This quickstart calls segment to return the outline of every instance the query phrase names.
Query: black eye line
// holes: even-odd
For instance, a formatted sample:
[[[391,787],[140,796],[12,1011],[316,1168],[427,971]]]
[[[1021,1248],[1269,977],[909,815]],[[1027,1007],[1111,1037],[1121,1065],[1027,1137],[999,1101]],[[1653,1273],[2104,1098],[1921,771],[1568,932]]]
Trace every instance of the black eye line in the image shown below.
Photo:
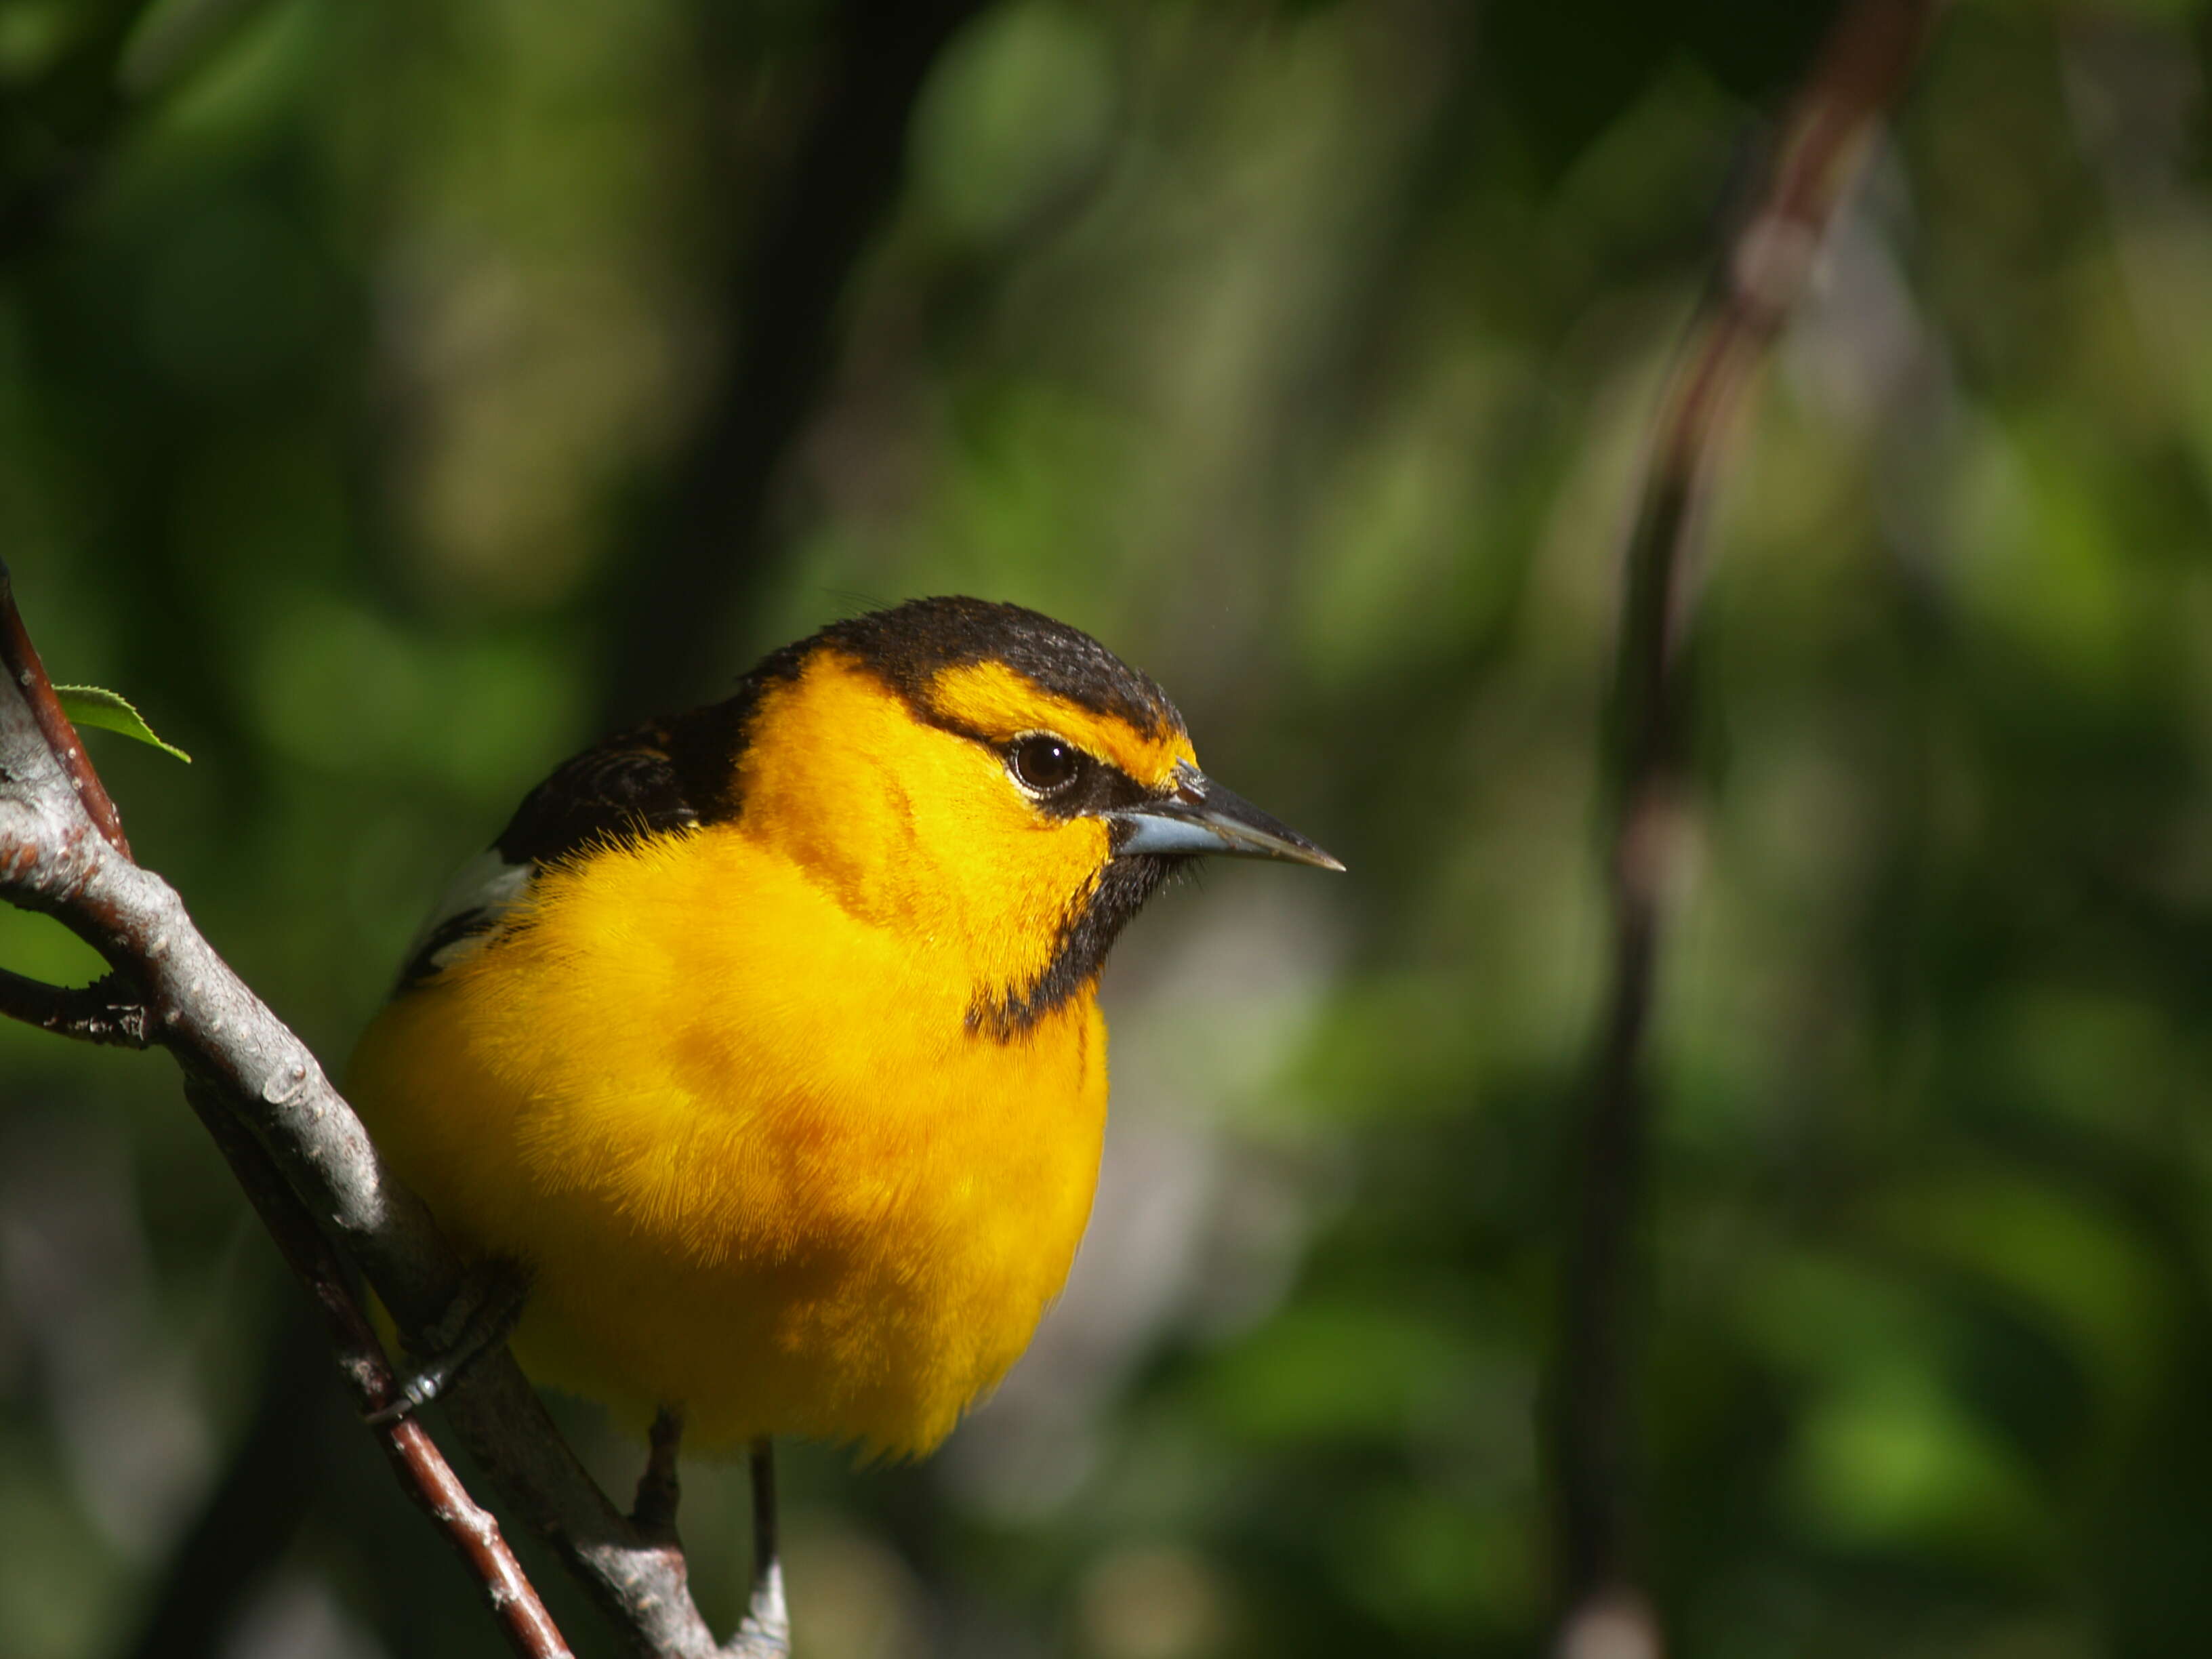
[[[1141,805],[1153,796],[1125,770],[1048,730],[1024,732],[1014,739],[986,744],[1001,755],[1011,781],[1038,809],[1052,817],[1064,820],[1099,816]],[[1078,762],[1077,770],[1069,781],[1048,791],[1041,791],[1022,782],[1012,770],[1012,752],[1017,743],[1041,736],[1063,744]]]
[[[1072,817],[1110,808],[1139,804],[1147,792],[1123,770],[1048,728],[1030,728],[1009,738],[1000,738],[968,722],[945,714],[925,703],[910,704],[922,723],[968,740],[996,755],[1015,787],[1054,817]],[[1038,791],[1025,784],[1013,773],[1013,750],[1023,741],[1042,736],[1063,744],[1078,761],[1078,770],[1069,782],[1050,791]]]

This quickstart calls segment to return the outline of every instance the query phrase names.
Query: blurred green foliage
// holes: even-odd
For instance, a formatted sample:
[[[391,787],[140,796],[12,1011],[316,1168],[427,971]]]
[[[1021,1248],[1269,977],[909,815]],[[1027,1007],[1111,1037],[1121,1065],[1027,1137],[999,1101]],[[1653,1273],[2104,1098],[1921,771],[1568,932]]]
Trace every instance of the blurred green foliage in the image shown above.
[[[853,1472],[828,1449],[792,1458],[792,1576],[803,1655],[1526,1654],[1547,1628],[1552,1520],[1534,1437],[1604,938],[1596,758],[1622,529],[1658,387],[1761,131],[1818,37],[1818,6],[1000,0],[929,50],[858,255],[835,266],[825,374],[781,387],[732,382],[818,116],[898,8],[426,0],[0,0],[0,546],[56,676],[117,686],[199,763],[91,738],[137,845],[246,975],[336,1064],[382,992],[427,898],[553,761],[640,707],[613,667],[700,629],[726,684],[763,650],[869,602],[954,590],[1028,602],[1095,631],[1177,694],[1210,768],[1347,859],[1335,884],[1226,870],[1157,903],[1109,970],[1117,1118],[1093,1237],[1031,1359],[930,1466]],[[2189,0],[1960,0],[1756,396],[1714,521],[1697,632],[1698,856],[1662,963],[1636,1480],[1650,1582],[1681,1654],[2055,1659],[2193,1652],[2212,1616],[2212,186],[2204,167],[2209,15]],[[198,1652],[404,1656],[489,1652],[491,1630],[337,1403],[279,1277],[161,1059],[81,1051],[10,1026],[0,1053],[0,1649],[32,1659],[130,1651],[188,1539],[231,1540],[184,1577],[225,1588]],[[635,610],[701,483],[732,466],[709,410],[787,397],[791,430],[712,604]],[[740,1594],[744,1502],[731,1472],[687,1476],[695,1579],[725,1625]],[[55,927],[3,913],[0,962],[63,980],[97,965]],[[637,1456],[579,1408],[569,1420],[611,1485]]]

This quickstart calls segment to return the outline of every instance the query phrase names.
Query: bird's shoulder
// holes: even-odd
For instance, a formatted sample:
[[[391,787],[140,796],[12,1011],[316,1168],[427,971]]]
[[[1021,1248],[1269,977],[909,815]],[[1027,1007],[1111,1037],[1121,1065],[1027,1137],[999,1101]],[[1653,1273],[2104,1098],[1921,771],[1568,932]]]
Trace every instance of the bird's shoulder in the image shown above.
[[[461,869],[443,891],[407,951],[397,989],[415,989],[493,943],[523,907],[540,872],[611,849],[719,821],[734,813],[735,764],[752,701],[750,686],[737,697],[674,718],[650,721],[605,738],[566,760],[526,795],[492,846]]]
[[[697,824],[708,803],[699,798],[708,792],[676,761],[678,721],[659,720],[633,728],[587,748],[563,763],[526,795],[490,849],[509,866],[547,866],[592,850]]]

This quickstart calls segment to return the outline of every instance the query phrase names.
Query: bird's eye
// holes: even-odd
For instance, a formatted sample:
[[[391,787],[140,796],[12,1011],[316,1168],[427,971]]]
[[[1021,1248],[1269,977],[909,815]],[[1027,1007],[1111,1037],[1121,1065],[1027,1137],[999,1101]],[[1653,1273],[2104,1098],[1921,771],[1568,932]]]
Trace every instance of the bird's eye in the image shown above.
[[[1009,765],[1015,779],[1024,788],[1038,794],[1052,794],[1065,789],[1076,781],[1085,768],[1087,757],[1072,744],[1050,734],[1035,733],[1016,740],[1009,750]]]

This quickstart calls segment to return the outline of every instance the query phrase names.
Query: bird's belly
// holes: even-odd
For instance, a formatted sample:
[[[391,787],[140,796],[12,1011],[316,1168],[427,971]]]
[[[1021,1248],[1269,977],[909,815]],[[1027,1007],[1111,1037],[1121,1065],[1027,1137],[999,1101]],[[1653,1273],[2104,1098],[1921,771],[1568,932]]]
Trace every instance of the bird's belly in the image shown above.
[[[1079,995],[1009,1043],[966,1030],[957,1003],[930,1009],[883,995],[895,964],[870,963],[870,1020],[823,994],[797,1008],[757,992],[726,1000],[742,1017],[702,1012],[696,987],[626,1024],[641,1036],[618,1044],[575,975],[535,955],[562,949],[560,933],[544,926],[387,1007],[356,1054],[349,1085],[380,1146],[465,1249],[521,1260],[534,1279],[514,1346],[532,1374],[642,1424],[662,1405],[684,1407],[688,1443],[708,1449],[771,1433],[857,1442],[893,1455],[927,1451],[1017,1359],[1069,1269],[1092,1201],[1105,1115],[1104,1027],[1093,1000]],[[603,998],[611,975],[603,953],[590,992]],[[815,985],[830,983],[829,964],[799,964]],[[657,981],[641,978],[629,992],[647,1000]]]
[[[1083,1077],[1075,1054],[998,1052],[999,1087],[945,1091],[909,1077],[895,1110],[830,1125],[803,1113],[737,1146],[704,1137],[687,1167],[663,1167],[646,1198],[603,1190],[549,1193],[528,1241],[537,1279],[515,1346],[532,1374],[643,1419],[662,1404],[681,1404],[693,1443],[731,1446],[763,1433],[859,1441],[894,1455],[928,1450],[1018,1358],[1069,1270],[1091,1206],[1103,1119],[1103,1079]]]

